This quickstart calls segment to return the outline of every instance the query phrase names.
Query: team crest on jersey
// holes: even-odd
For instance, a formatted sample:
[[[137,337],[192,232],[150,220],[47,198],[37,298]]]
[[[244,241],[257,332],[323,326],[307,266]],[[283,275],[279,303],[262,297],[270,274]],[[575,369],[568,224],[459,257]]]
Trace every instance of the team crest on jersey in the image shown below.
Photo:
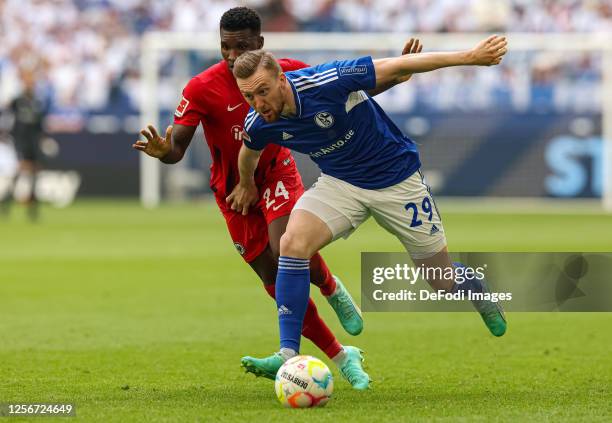
[[[314,119],[315,123],[320,127],[324,129],[330,128],[334,123],[334,118],[332,114],[328,112],[319,112],[315,115]]]
[[[175,112],[175,115],[180,118],[181,117],[183,116],[188,107],[189,103],[189,101],[184,97],[182,97],[182,99],[177,108]]]
[[[242,257],[244,255],[246,251],[244,246],[241,244],[237,242],[234,242],[234,245],[237,250]]]

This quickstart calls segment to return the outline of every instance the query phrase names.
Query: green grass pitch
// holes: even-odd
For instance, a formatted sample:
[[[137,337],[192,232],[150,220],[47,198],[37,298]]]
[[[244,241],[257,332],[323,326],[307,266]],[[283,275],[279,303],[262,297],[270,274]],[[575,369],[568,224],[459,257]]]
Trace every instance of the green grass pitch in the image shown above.
[[[366,365],[375,383],[369,392],[354,392],[331,365],[335,378],[335,396],[325,409],[285,410],[277,403],[271,381],[244,374],[238,366],[241,355],[267,355],[277,348],[277,326],[275,308],[250,268],[240,259],[228,237],[223,220],[212,203],[187,206],[167,206],[149,212],[132,203],[85,202],[63,210],[44,209],[42,223],[30,225],[18,207],[9,221],[0,221],[0,402],[74,402],[78,421],[354,421],[536,421],[610,421],[612,417],[612,314],[544,314],[510,313],[508,334],[499,340],[490,336],[477,315],[471,313],[365,314],[365,332],[354,339],[343,332],[333,312],[316,290],[311,290],[320,311],[342,342],[366,350]],[[598,214],[528,214],[480,213],[440,202],[451,251],[612,251],[612,217]],[[370,221],[347,241],[339,241],[324,250],[324,257],[355,295],[359,295],[359,251],[401,251],[400,244]],[[303,342],[303,352],[323,357],[307,340]]]

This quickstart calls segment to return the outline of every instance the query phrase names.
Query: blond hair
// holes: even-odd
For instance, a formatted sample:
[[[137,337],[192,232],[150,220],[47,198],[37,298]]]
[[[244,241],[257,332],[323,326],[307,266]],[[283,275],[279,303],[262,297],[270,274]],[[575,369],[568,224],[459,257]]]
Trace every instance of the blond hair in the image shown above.
[[[251,76],[261,67],[274,74],[275,76],[280,74],[282,70],[273,54],[262,49],[249,51],[240,55],[234,62],[233,73],[237,79],[245,79]]]

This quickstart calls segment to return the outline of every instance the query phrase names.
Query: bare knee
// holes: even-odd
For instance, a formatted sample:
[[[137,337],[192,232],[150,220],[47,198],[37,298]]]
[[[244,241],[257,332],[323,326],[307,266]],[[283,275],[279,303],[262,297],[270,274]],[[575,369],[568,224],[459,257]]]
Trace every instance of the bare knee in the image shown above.
[[[280,255],[304,259],[309,259],[320,249],[330,242],[332,238],[331,232],[327,225],[316,215],[307,211],[298,209],[293,211],[289,220],[286,231],[282,236],[280,240]]]
[[[288,231],[281,236],[280,243],[280,255],[298,258],[310,259],[314,253],[311,248],[308,244],[306,237],[303,237]]]

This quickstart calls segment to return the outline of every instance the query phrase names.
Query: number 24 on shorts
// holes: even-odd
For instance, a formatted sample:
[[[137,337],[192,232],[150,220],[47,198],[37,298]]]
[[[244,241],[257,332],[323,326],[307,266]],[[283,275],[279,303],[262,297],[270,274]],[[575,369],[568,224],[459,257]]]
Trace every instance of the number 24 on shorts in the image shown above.
[[[419,212],[417,206],[414,202],[410,202],[403,207],[410,213],[412,210],[412,220],[409,227],[416,227],[421,225],[424,223],[418,217]],[[427,196],[423,198],[421,204],[421,208],[424,213],[428,215],[428,221],[431,221],[433,217],[433,212],[432,205],[430,200]]]
[[[286,201],[277,206],[273,207],[273,210],[277,210],[290,198],[289,193],[286,189],[282,181],[279,180],[274,191],[274,198],[271,199],[271,190],[269,186],[264,192],[263,196],[266,202],[266,209],[268,209],[275,204],[277,198],[282,197]]]

